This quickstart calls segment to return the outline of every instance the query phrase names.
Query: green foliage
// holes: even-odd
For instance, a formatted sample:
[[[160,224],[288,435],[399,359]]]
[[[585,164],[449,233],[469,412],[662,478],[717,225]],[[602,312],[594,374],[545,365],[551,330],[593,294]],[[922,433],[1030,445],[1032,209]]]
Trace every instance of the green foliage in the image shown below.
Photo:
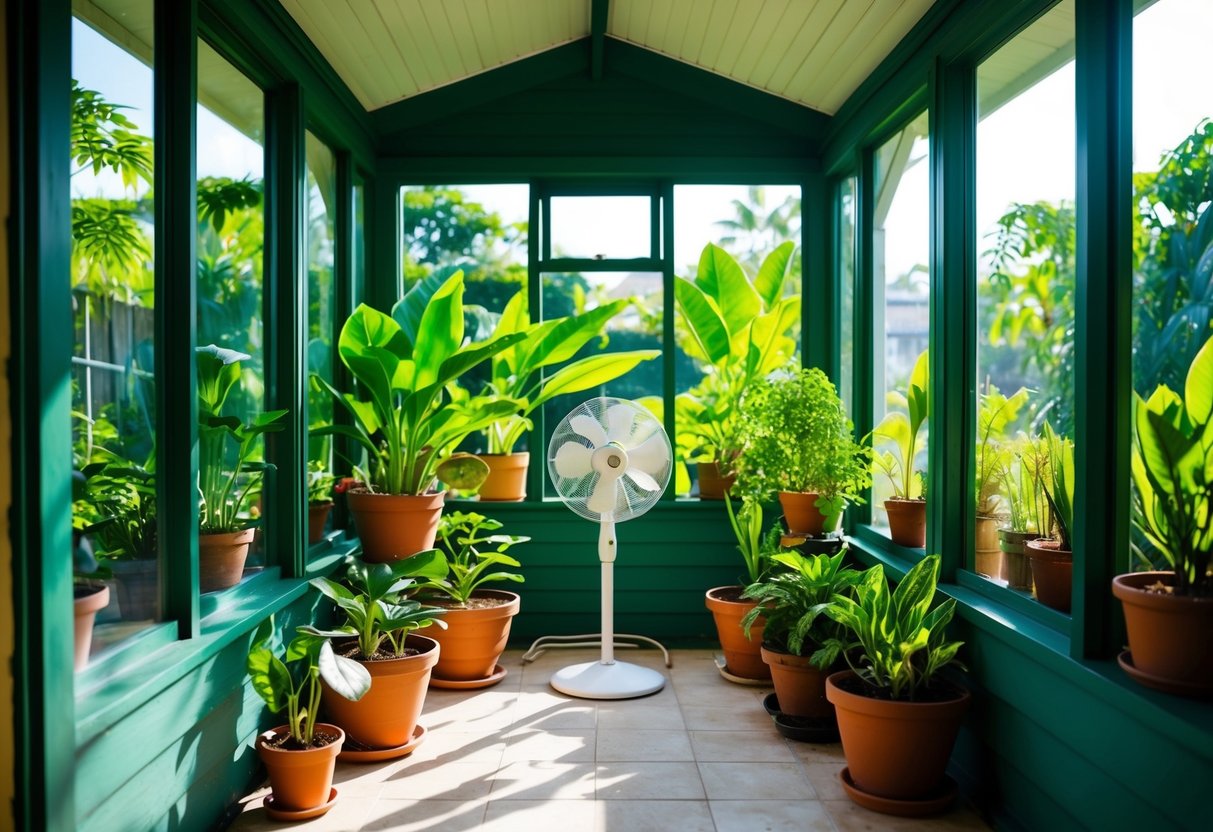
[[[890,392],[888,396],[890,405],[894,407],[874,429],[873,436],[878,440],[883,440],[884,450],[878,448],[874,456],[875,464],[890,480],[896,498],[911,499],[922,496],[923,475],[913,467],[918,450],[918,436],[923,424],[928,421],[930,413],[929,382],[929,353],[925,351],[917,358],[910,377],[906,393]]]
[[[309,461],[308,466],[308,503],[313,504],[321,504],[331,502],[333,498],[333,487],[336,481],[336,477],[330,473],[322,461]]]
[[[1213,549],[1213,400],[1213,338],[1202,346],[1191,366],[1185,382],[1183,399],[1166,385],[1159,385],[1147,401],[1135,394],[1133,415],[1135,428],[1131,467],[1134,484],[1134,522],[1152,546],[1161,554],[1175,574],[1173,592],[1178,595],[1213,596],[1213,576],[1209,574],[1210,554]]]
[[[1049,450],[1047,442],[1044,438],[1025,435],[1021,433],[1007,446],[1008,456],[1007,463],[1000,475],[1009,513],[1007,528],[1013,531],[1035,533],[1047,533],[1049,526],[1049,510],[1043,485],[1049,474]]]
[[[363,660],[373,660],[382,649],[392,657],[403,656],[408,633],[435,624],[445,629],[446,624],[438,618],[444,612],[441,608],[427,607],[405,595],[416,583],[415,579],[440,580],[447,575],[447,560],[436,550],[427,550],[402,560],[390,563],[369,564],[349,557],[344,584],[325,577],[312,579],[311,585],[335,603],[345,616],[345,623],[339,627],[325,630],[310,626],[300,628],[302,632],[326,638],[356,637],[359,653]]]
[[[855,598],[845,594],[835,594],[825,614],[847,628],[847,639],[827,640],[826,648],[843,653],[856,674],[881,696],[894,700],[915,700],[923,690],[929,688],[940,670],[956,661],[956,655],[962,643],[947,641],[946,628],[955,611],[955,599],[950,598],[931,609],[940,570],[940,555],[929,555],[914,565],[891,593],[880,563],[866,570],[855,588]],[[851,653],[858,651],[857,660]]]
[[[304,748],[312,746],[322,695],[321,678],[339,695],[353,701],[359,700],[371,688],[371,677],[367,670],[357,662],[335,654],[328,639],[301,632],[288,644],[284,658],[279,658],[271,648],[274,626],[272,616],[259,626],[252,639],[247,660],[247,668],[253,688],[263,699],[272,713],[286,712],[290,740]]]
[[[262,181],[248,178],[237,180],[227,177],[205,177],[197,181],[197,219],[200,224],[208,223],[216,234],[222,233],[229,215],[245,209],[259,208],[262,201]]]
[[[98,92],[82,88],[76,79],[72,79],[71,100],[71,157],[81,170],[91,169],[94,175],[107,168],[119,174],[125,187],[133,189],[140,180],[150,185],[152,181],[152,138],[137,132],[139,127],[119,112],[131,108],[107,102]]]
[[[93,538],[95,556],[100,560],[134,560],[155,558],[158,553],[154,451],[142,465],[124,458],[114,452],[101,449],[98,455],[101,459],[83,467],[84,485],[80,499],[87,504],[87,523],[81,531]]]
[[[751,268],[757,268],[764,255],[776,246],[780,240],[796,239],[800,236],[801,197],[789,196],[777,205],[768,206],[767,191],[763,186],[749,186],[745,199],[732,200],[734,216],[714,223],[724,231],[719,240],[720,245],[734,253],[743,264]],[[791,269],[793,278],[800,278],[799,263],[793,263]]]
[[[415,285],[393,308],[391,317],[362,303],[341,328],[338,346],[341,359],[359,385],[360,396],[341,393],[316,374],[312,382],[328,390],[353,418],[353,426],[331,425],[313,428],[313,435],[343,434],[357,441],[372,459],[367,485],[382,493],[419,495],[427,492],[438,474],[438,463],[466,437],[518,411],[517,401],[497,400],[457,408],[446,406],[445,388],[475,366],[525,339],[525,333],[516,332],[464,344],[463,272],[440,270]]]
[[[1012,451],[1006,439],[1007,428],[1018,419],[1020,410],[1028,404],[1029,392],[1021,387],[1009,397],[1005,396],[993,385],[989,385],[987,391],[980,395],[977,427],[976,480],[976,512],[978,516],[990,517],[995,515],[1000,507],[999,490],[1005,479],[1005,472],[1012,464]]]
[[[741,493],[762,501],[771,500],[779,491],[820,493],[817,506],[826,517],[828,531],[833,529],[848,501],[858,503],[871,482],[868,450],[853,439],[853,428],[833,385],[819,368],[780,371],[751,389],[741,406],[738,430],[740,453],[737,463],[738,477],[734,487]]]
[[[737,547],[745,563],[749,584],[758,581],[765,568],[766,552],[762,535],[763,521],[763,510],[761,502],[750,496],[743,497],[740,509],[734,510],[731,495],[725,494],[726,508],[730,523],[738,543]]]
[[[483,583],[498,581],[524,582],[523,575],[502,571],[488,572],[498,566],[520,568],[521,564],[506,552],[511,546],[530,541],[530,537],[491,533],[502,528],[503,523],[473,512],[452,512],[441,515],[438,535],[439,550],[445,557],[449,571],[445,578],[431,579],[424,584],[424,588],[435,593],[446,595],[460,605],[466,606],[470,597]],[[483,552],[481,547],[492,547]]]
[[[821,669],[829,668],[837,660],[841,636],[840,626],[825,614],[836,595],[849,595],[863,576],[858,570],[842,566],[846,548],[834,555],[823,554],[806,556],[794,551],[779,551],[770,560],[791,571],[777,573],[747,587],[742,597],[757,600],[759,605],[747,613],[741,621],[748,637],[753,624],[760,615],[765,617],[764,641],[784,648],[790,653],[801,656],[812,650],[812,664]]]
[[[1048,451],[1048,475],[1043,484],[1044,493],[1050,509],[1053,528],[1062,551],[1072,551],[1072,537],[1075,480],[1074,441],[1058,435],[1046,421],[1044,437]]]

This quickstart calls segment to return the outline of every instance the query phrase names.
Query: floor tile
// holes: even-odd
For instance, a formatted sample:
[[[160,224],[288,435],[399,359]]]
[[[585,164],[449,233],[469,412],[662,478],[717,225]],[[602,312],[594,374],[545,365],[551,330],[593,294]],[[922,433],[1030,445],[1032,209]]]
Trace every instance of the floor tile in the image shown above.
[[[373,802],[373,798],[343,797],[339,791],[337,801],[328,813],[318,818],[292,824],[289,828],[306,832],[346,832],[360,828]],[[262,806],[265,791],[259,791],[245,801],[244,811],[229,828],[235,832],[280,832],[284,827],[283,822],[271,818]]]
[[[819,799],[824,800],[849,800],[838,778],[839,773],[844,766],[840,761],[832,763],[816,763],[802,764],[809,780],[813,785]]]
[[[507,743],[500,732],[478,733],[468,733],[452,731],[434,731],[427,734],[425,741],[409,756],[408,762],[413,763],[437,760],[452,762],[487,762],[500,763]]]
[[[592,701],[571,699],[549,690],[523,692],[514,705],[511,715],[511,728],[551,729],[558,730],[578,729],[591,730],[596,729],[597,717],[597,705]]]
[[[731,730],[748,729],[777,733],[770,716],[760,708],[737,708],[695,705],[684,705],[681,710],[687,728],[691,730]]]
[[[539,761],[517,761],[504,766],[493,778],[490,800],[556,800],[593,799],[595,790],[595,768],[593,763],[578,763]]]
[[[466,800],[487,799],[493,778],[498,769],[497,762],[455,762],[435,761],[431,764],[399,769],[381,784],[379,797],[387,799]]]
[[[598,764],[596,772],[596,797],[601,800],[702,800],[706,798],[699,771],[694,762],[605,762]]]
[[[665,800],[599,800],[595,832],[714,832],[715,828],[707,801]]]
[[[520,729],[509,733],[502,761],[506,763],[526,761],[593,762],[595,758],[595,731]]]
[[[698,766],[707,798],[714,800],[793,800],[816,799],[817,795],[801,766],[797,763],[729,762],[700,762]]]
[[[978,814],[963,804],[958,804],[945,814],[928,818],[899,818],[870,811],[848,799],[823,801],[823,805],[831,817],[839,832],[937,832],[966,832],[970,830],[984,830],[988,828]]]
[[[666,702],[654,703],[635,701],[603,702],[597,706],[597,725],[600,730],[636,729],[661,730],[680,730],[685,728],[684,718],[676,700]]]
[[[564,830],[571,832],[595,829],[598,805],[592,800],[558,800],[544,801],[502,800],[489,802],[481,831],[486,832],[545,832],[549,830]],[[434,832],[448,832],[444,828]]]
[[[599,731],[596,758],[599,762],[622,761],[693,761],[694,757],[687,731],[677,730],[616,729]]]
[[[792,762],[796,759],[784,739],[773,731],[763,730],[744,731],[689,731],[696,760],[702,762]]]
[[[845,765],[845,756],[841,743],[825,744],[815,744],[792,741],[788,743],[794,754],[802,761],[807,764],[812,763],[836,763],[840,768]]]
[[[484,801],[379,799],[371,808],[361,828],[361,832],[468,832],[480,829],[487,805]]]
[[[717,832],[786,832],[791,829],[800,832],[836,832],[831,817],[819,801],[811,800],[712,800],[709,804]]]

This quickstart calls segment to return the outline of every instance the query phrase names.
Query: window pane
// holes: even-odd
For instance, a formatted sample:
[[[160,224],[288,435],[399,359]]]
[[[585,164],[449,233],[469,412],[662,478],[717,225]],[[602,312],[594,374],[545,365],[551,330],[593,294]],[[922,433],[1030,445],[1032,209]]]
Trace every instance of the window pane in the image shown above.
[[[652,249],[651,226],[652,199],[647,196],[579,196],[575,197],[552,197],[550,201],[551,219],[551,257],[610,259],[638,258],[656,256]]]
[[[928,116],[925,112],[876,151],[872,237],[873,301],[873,423],[891,425],[899,419],[909,419],[906,395],[916,367],[924,366],[929,332],[929,193]],[[888,526],[885,502],[894,499],[920,499],[926,472],[928,425],[922,421],[912,442],[891,440],[879,431],[876,437],[877,464],[873,487],[872,519],[877,526]],[[893,504],[912,514],[922,506]],[[917,534],[911,533],[902,540],[917,542]],[[907,440],[913,431],[904,431]]]
[[[264,241],[263,179],[264,173],[264,98],[262,91],[204,42],[198,42],[198,137],[197,141],[198,237],[198,282],[197,335],[199,346],[212,345],[239,353],[239,376],[218,412],[248,424],[264,411],[263,245]],[[259,523],[262,485],[259,473],[236,474],[234,484],[224,497],[223,486],[240,467],[235,440],[205,431],[206,412],[200,413],[200,477],[203,496],[202,531],[206,533],[256,528]],[[265,445],[259,437],[244,461],[262,461]],[[263,563],[257,534],[247,564]],[[204,589],[217,588],[207,577],[209,554],[203,554]]]
[[[716,244],[730,254],[752,280],[762,263],[778,246],[789,241],[796,245],[800,240],[801,192],[796,186],[679,185],[674,188],[674,231],[675,275],[694,283],[703,251],[708,244]],[[731,420],[704,417],[705,408],[720,410],[739,387],[730,383],[729,371],[744,365],[738,356],[712,364],[696,349],[692,329],[682,315],[675,315],[675,330],[676,456],[675,481],[678,495],[700,495],[700,463],[712,463],[728,457],[727,438],[732,428]],[[768,363],[774,367],[799,354],[800,314],[795,314],[783,340],[770,353]],[[797,295],[801,284],[801,257],[796,250],[786,266],[782,298]],[[649,393],[659,395],[659,388]]]
[[[1065,0],[1006,44],[978,67],[977,190],[978,268],[978,433],[975,451],[976,549],[970,568],[989,579],[1028,592],[1032,585],[1030,567],[1023,551],[1027,536],[1049,536],[1051,525],[1042,487],[1048,478],[1046,423],[1062,438],[1073,438],[1073,330],[1074,322],[1076,145],[1075,141],[1074,2]]]
[[[117,46],[122,34],[112,20],[106,30],[76,18],[72,24],[72,291],[74,315],[74,348],[72,362],[75,561],[78,594],[107,584],[109,604],[98,613],[92,639],[92,656],[160,618],[159,585],[160,556],[156,538],[154,431],[155,426],[153,201],[152,192],[153,71],[151,45],[131,36],[128,46]],[[151,2],[134,3],[133,16],[151,18]]]
[[[839,188],[838,249],[838,278],[840,286],[840,366],[839,393],[849,416],[853,419],[852,394],[854,351],[854,309],[856,254],[856,199],[857,181],[855,177],[850,177],[842,181]]]
[[[333,359],[335,300],[334,274],[336,229],[335,224],[337,194],[335,157],[332,151],[308,131],[305,136],[307,171],[307,220],[306,233],[308,284],[308,372],[333,383]],[[308,437],[308,497],[311,520],[309,542],[319,542],[331,507],[334,460],[331,436]],[[331,424],[334,415],[332,395],[310,383],[308,389],[308,427]]]

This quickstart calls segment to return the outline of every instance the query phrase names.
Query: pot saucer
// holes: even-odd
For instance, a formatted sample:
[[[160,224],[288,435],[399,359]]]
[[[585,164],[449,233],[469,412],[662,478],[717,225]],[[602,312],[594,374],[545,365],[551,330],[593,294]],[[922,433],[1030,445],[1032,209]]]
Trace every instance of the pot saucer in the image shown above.
[[[389,748],[372,748],[364,746],[348,737],[342,750],[338,755],[337,760],[344,762],[366,763],[394,759],[410,753],[418,747],[425,738],[427,731],[424,726],[416,725],[411,740],[403,745]]]
[[[755,687],[771,687],[771,683],[770,679],[755,679],[738,676],[730,672],[725,664],[723,657],[717,656],[714,660],[716,666],[722,677],[731,682],[741,685]]]
[[[1213,693],[1207,686],[1182,681],[1150,674],[1136,667],[1129,650],[1123,650],[1118,657],[1118,662],[1120,666],[1129,676],[1142,685],[1171,694],[1200,698],[1209,698]]]
[[[778,732],[786,738],[796,741],[818,744],[830,744],[839,742],[840,738],[836,719],[787,715],[780,712],[776,694],[772,692],[763,699],[763,706],[772,718]]]
[[[844,767],[839,774],[839,778],[846,793],[855,803],[870,810],[885,814],[906,817],[922,817],[941,813],[952,805],[958,794],[958,783],[951,777],[946,775],[943,784],[932,793],[923,798],[915,800],[889,798],[871,794],[861,790],[856,786],[850,776],[849,767]]]
[[[429,684],[431,688],[455,690],[467,690],[484,688],[497,684],[508,675],[508,670],[502,666],[496,665],[492,674],[485,678],[468,680],[449,680],[441,679],[431,674]]]
[[[275,808],[272,794],[265,796],[262,804],[268,816],[275,820],[289,822],[301,821],[318,817],[327,813],[334,806],[338,793],[334,786],[331,791],[327,802],[319,806],[303,810],[291,810],[279,808]]]

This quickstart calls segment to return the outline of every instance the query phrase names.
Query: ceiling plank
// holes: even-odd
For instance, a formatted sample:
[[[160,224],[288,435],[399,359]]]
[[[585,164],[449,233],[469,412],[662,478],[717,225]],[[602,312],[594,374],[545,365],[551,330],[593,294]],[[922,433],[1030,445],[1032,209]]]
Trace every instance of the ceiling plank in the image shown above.
[[[452,28],[445,8],[450,5],[460,6],[460,3],[446,4],[421,3],[421,8],[437,51],[441,58],[446,77],[451,78],[465,77],[479,69],[474,65],[470,67],[465,64],[457,43],[460,39]]]
[[[382,64],[380,76],[397,77],[398,82],[395,88],[381,93],[377,106],[392,98],[416,93],[420,87],[397,43],[386,26],[378,10],[373,4],[353,3],[349,6],[353,19],[357,22],[350,25],[360,25],[367,41],[375,51]]]
[[[419,48],[415,40],[413,27],[409,25],[398,4],[393,0],[374,0],[374,5],[379,12],[387,31],[391,34],[400,54],[409,67],[418,87],[420,93],[432,87],[438,82],[427,63],[420,58]],[[393,100],[400,99],[397,95]]]
[[[725,43],[737,24],[737,17],[739,6],[738,0],[716,0],[708,17],[707,26],[699,47],[695,63],[713,70],[717,68],[721,51]]]

